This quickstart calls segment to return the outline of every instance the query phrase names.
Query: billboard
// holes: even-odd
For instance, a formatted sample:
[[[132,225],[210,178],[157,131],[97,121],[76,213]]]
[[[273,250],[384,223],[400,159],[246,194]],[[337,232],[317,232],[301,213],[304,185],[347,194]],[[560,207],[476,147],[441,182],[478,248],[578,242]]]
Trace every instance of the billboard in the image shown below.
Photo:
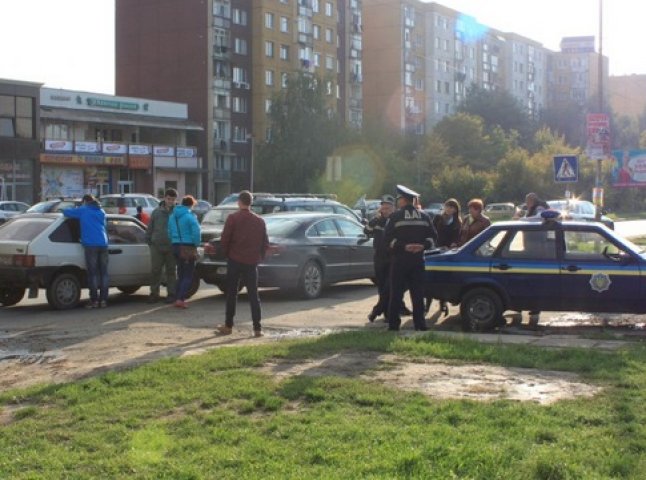
[[[612,186],[616,187],[646,187],[646,150],[613,150],[612,155],[613,163],[611,173]]]

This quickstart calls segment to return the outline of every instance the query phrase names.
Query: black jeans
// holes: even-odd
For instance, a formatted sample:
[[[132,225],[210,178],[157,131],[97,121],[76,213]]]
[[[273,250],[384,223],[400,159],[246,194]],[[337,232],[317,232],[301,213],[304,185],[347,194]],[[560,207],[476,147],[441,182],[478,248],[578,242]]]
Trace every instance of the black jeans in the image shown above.
[[[257,265],[242,264],[228,258],[227,264],[226,302],[225,325],[229,327],[233,327],[233,321],[236,311],[238,292],[238,286],[242,280],[247,289],[247,293],[250,304],[253,327],[254,330],[261,330],[261,310],[260,301],[258,293],[258,274]]]

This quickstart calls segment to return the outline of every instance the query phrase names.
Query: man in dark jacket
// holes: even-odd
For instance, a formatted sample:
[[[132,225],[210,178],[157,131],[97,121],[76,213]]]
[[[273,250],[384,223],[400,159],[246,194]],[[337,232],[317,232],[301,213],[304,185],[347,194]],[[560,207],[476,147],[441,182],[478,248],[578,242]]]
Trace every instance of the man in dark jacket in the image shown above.
[[[390,294],[389,282],[390,262],[390,252],[384,240],[384,233],[387,222],[394,210],[394,200],[392,196],[388,195],[383,196],[378,213],[367,224],[364,229],[364,233],[373,238],[374,255],[373,260],[375,272],[375,277],[378,290],[378,301],[368,316],[368,321],[373,322],[379,315],[387,313]]]
[[[81,242],[84,248],[88,284],[90,296],[90,302],[86,308],[103,308],[107,306],[109,284],[108,269],[108,238],[106,224],[106,214],[92,194],[85,194],[82,198],[82,206],[64,209],[63,213],[65,217],[78,219],[80,224]]]
[[[176,202],[178,195],[176,189],[166,189],[164,199],[152,213],[146,231],[146,241],[150,247],[151,265],[151,279],[149,303],[154,303],[160,301],[160,288],[162,280],[162,273],[165,273],[167,295],[165,300],[166,304],[175,302],[176,280],[176,262],[168,232],[168,221]]]
[[[240,193],[238,199],[238,211],[228,216],[226,220],[221,239],[221,246],[227,259],[226,307],[225,314],[225,325],[217,327],[217,332],[224,335],[231,334],[236,310],[239,283],[242,278],[247,290],[247,295],[250,302],[254,336],[258,337],[262,336],[261,325],[261,309],[258,291],[258,265],[264,257],[269,244],[264,220],[250,209],[253,198],[250,192],[245,190]]]
[[[427,330],[424,315],[424,250],[432,248],[437,238],[437,234],[430,218],[424,211],[415,207],[414,198],[420,195],[402,185],[397,185],[399,210],[391,215],[386,226],[385,235],[385,241],[391,251],[391,261],[390,284],[391,292],[388,313],[389,330],[398,331],[401,323],[400,316],[400,308],[405,290],[409,288],[413,306],[413,321],[415,330]]]

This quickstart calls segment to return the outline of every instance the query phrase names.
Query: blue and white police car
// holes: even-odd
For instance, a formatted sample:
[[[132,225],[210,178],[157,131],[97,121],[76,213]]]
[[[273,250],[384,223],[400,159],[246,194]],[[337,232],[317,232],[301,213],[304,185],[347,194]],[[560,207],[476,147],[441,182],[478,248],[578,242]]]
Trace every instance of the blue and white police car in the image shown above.
[[[483,331],[492,329],[504,322],[502,315],[506,310],[521,311],[565,311],[631,313],[646,313],[646,250],[617,235],[601,223],[562,221],[552,218],[501,222],[492,225],[459,249],[436,254],[428,253],[425,257],[425,277],[429,293],[435,298],[460,306],[460,316],[465,330]],[[551,211],[546,211],[544,216],[549,218]]]

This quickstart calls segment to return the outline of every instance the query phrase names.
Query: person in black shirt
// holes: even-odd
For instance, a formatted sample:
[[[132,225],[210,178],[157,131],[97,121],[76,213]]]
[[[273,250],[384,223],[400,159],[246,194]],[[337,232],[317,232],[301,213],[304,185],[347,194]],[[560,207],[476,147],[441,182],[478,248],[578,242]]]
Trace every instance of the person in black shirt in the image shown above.
[[[437,233],[428,214],[414,206],[414,198],[420,195],[402,185],[397,185],[399,210],[392,214],[386,226],[384,238],[391,254],[390,286],[391,290],[388,312],[389,330],[399,331],[401,323],[399,310],[405,290],[409,287],[413,305],[413,321],[415,330],[427,330],[424,315],[424,250],[432,248],[437,238]]]

